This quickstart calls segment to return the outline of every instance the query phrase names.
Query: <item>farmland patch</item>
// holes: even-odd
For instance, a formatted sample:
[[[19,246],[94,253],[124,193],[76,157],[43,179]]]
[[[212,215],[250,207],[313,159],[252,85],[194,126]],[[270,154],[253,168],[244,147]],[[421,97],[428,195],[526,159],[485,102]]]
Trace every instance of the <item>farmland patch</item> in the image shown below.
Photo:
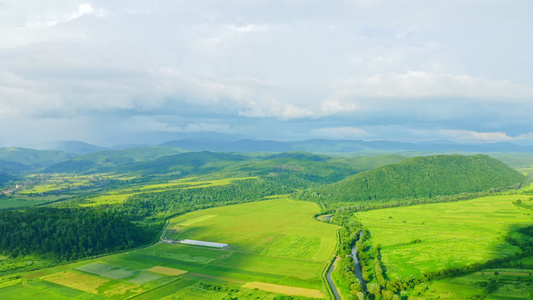
[[[176,244],[172,245],[164,244],[159,244],[157,245],[143,250],[139,250],[138,253],[142,253],[156,257],[162,257],[180,261],[196,263],[203,264],[207,264],[212,262],[226,255],[230,255],[230,251],[224,251],[204,248],[200,248],[186,245]]]
[[[162,278],[161,276],[151,273],[153,272],[141,271],[138,276],[132,279],[128,280],[130,282],[141,285],[146,283],[149,282]]]
[[[60,272],[42,277],[41,279],[68,287],[73,288],[94,294],[98,293],[97,289],[109,281],[109,280],[86,274],[76,272],[71,270]]]
[[[181,226],[189,226],[197,223],[211,218],[216,217],[216,215],[200,215],[202,216],[195,217],[184,221],[176,224],[178,227]]]
[[[217,215],[217,218],[207,217],[201,222],[189,224],[180,231],[170,237],[178,240],[187,239],[228,243],[231,250],[267,254],[274,256],[297,257],[320,261],[326,261],[331,255],[335,247],[336,226],[318,222],[312,216],[319,210],[315,203],[290,200],[283,198],[209,209],[190,213],[176,218],[171,221],[171,226],[192,220],[201,220],[206,215]]]
[[[244,283],[243,287],[251,289],[259,289],[265,291],[282,294],[294,296],[301,296],[313,298],[324,298],[325,296],[323,292],[319,290],[302,288],[272,284],[260,282],[249,282],[245,284]]]
[[[78,270],[114,279],[121,279],[134,276],[136,271],[124,269],[119,266],[100,262],[93,263],[78,267],[77,270]]]
[[[509,243],[505,240],[512,226],[525,226],[532,223],[533,217],[522,213],[512,202],[519,198],[524,200],[530,196],[524,195],[504,195],[479,198],[473,200],[449,203],[443,203],[384,209],[357,213],[357,217],[371,231],[373,243],[381,245],[382,260],[387,268],[389,278],[416,276],[424,272],[431,272],[444,269],[455,268],[474,263],[481,263],[491,259],[508,257],[521,252],[518,247]]]
[[[188,271],[172,268],[161,266],[156,266],[149,269],[147,270],[149,271],[166,275],[171,276],[178,276],[187,273]]]

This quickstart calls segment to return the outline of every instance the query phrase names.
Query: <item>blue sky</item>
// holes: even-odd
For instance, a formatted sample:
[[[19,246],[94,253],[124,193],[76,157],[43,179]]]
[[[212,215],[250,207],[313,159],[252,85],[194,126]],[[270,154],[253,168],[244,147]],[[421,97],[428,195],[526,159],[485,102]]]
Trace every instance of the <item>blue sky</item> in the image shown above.
[[[53,140],[80,140],[100,145],[161,142],[184,133],[211,131],[259,139],[296,140],[319,138],[404,141],[447,140],[464,143],[502,141],[533,144],[533,67],[532,2],[511,0],[473,1],[414,1],[392,0],[314,1],[293,0],[251,1],[141,1],[60,1],[0,0],[0,146],[27,145]]]

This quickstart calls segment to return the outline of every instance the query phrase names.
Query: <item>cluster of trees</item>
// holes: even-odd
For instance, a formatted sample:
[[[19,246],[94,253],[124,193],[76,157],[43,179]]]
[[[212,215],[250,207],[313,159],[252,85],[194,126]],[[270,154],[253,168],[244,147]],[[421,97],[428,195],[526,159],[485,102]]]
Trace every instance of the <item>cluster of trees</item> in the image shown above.
[[[137,247],[153,240],[154,234],[146,229],[132,223],[120,215],[102,211],[96,211],[88,209],[60,209],[44,208],[32,208],[22,211],[8,210],[0,212],[0,253],[14,257],[31,254],[45,254],[60,260],[68,260]]]
[[[160,192],[149,192],[135,195],[127,199],[122,205],[111,208],[114,213],[124,216],[131,220],[140,220],[151,217],[164,218],[197,210],[213,207],[255,201],[257,201],[267,196],[287,194],[293,191],[292,189],[278,184],[268,179],[257,178],[257,179],[238,180],[229,185],[209,187],[193,189],[186,189],[168,190]]]
[[[360,240],[356,243],[358,250],[357,255],[362,268],[364,282],[370,282],[374,279],[378,282],[367,283],[366,288],[367,296],[371,299],[385,299],[389,300],[394,299],[400,299],[399,295],[402,289],[398,287],[398,283],[396,280],[391,282],[387,279],[385,266],[381,260],[381,246],[379,245],[373,246],[370,241],[370,232],[363,228],[363,233]]]
[[[360,231],[361,224],[357,221],[353,219],[353,214],[349,211],[340,210],[335,215],[332,220],[335,224],[342,226],[339,232],[339,242],[336,265],[334,276],[337,286],[343,294],[343,296],[349,299],[355,299],[364,298],[364,282],[361,282],[355,275],[356,270],[355,269],[354,261],[351,250],[354,245],[360,238]]]
[[[515,201],[514,200],[513,204],[519,207],[521,207],[529,210],[533,210],[533,204],[529,204],[524,202],[520,199],[519,199]],[[531,200],[533,200],[533,198],[528,199]]]

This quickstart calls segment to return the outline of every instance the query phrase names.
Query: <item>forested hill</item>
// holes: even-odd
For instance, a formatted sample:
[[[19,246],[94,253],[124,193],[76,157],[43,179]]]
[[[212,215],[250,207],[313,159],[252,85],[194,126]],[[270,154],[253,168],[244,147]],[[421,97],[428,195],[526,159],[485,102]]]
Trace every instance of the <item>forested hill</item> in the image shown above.
[[[365,172],[351,176],[339,182],[308,190],[302,196],[308,198],[318,198],[326,202],[343,202],[377,200],[424,198],[429,198],[441,195],[451,195],[466,192],[479,192],[495,188],[508,188],[525,182],[525,176],[509,167],[503,163],[486,155],[463,156],[459,155],[435,155],[437,156],[415,157],[404,160],[396,164],[387,165]]]

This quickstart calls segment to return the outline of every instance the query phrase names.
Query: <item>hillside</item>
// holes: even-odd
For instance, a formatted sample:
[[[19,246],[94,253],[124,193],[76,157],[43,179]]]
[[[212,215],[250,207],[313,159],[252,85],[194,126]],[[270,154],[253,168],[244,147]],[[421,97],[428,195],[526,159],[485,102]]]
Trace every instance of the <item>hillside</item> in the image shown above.
[[[84,154],[97,152],[107,150],[107,148],[102,147],[94,145],[79,141],[51,141],[45,142],[36,145],[36,149],[43,150],[58,150],[80,154]]]
[[[79,173],[102,172],[110,171],[117,167],[129,164],[153,160],[163,156],[176,154],[184,152],[184,150],[169,147],[157,146],[150,146],[146,147],[139,147],[113,151],[109,150],[79,155],[68,160],[57,163],[46,168],[43,172],[50,173]]]
[[[0,187],[4,184],[12,180],[15,180],[16,178],[16,177],[12,175],[8,172],[0,168]]]
[[[408,157],[397,155],[389,154],[391,155],[360,156],[357,156],[345,158],[336,158],[329,161],[342,164],[349,166],[357,173],[371,170],[381,166],[391,164],[398,163]]]
[[[120,173],[137,172],[147,175],[171,173],[180,174],[182,177],[190,174],[206,174],[212,172],[223,170],[229,166],[233,166],[237,162],[242,162],[247,160],[250,158],[243,155],[227,153],[207,152],[188,152],[179,154],[163,156],[154,160],[125,165],[116,169]]]
[[[492,188],[508,188],[524,182],[525,176],[510,168],[502,162],[485,155],[462,156],[458,155],[438,155],[434,156],[408,158],[396,164],[387,165],[365,172],[351,176],[339,182],[310,190],[306,195],[313,195],[327,201],[334,201],[343,202],[377,200],[421,198],[429,198],[441,195],[451,195],[466,192],[478,192],[488,190]]]
[[[18,172],[29,171],[43,168],[68,159],[75,155],[72,153],[56,150],[38,150],[23,148],[9,147],[7,148],[0,148],[0,168],[10,171]]]

